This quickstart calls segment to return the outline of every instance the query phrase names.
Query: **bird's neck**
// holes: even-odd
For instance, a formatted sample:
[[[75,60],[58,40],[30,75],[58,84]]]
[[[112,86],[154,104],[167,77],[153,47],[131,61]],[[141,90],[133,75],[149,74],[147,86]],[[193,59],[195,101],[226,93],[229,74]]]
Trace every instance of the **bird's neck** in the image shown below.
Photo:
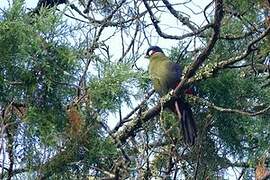
[[[163,61],[167,59],[165,55],[164,54],[160,52],[155,52],[157,53],[152,54],[150,58],[150,61]]]
[[[151,57],[155,58],[153,57],[157,57],[166,56],[161,52],[153,52],[155,53],[151,54]]]

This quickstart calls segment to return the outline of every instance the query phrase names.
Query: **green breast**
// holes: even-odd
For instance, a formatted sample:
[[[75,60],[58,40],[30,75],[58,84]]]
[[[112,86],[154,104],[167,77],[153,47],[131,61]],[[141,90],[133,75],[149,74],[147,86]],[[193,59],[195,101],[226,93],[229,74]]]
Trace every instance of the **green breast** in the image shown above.
[[[168,93],[169,89],[168,82],[169,74],[170,74],[168,66],[170,62],[167,57],[163,56],[160,56],[151,58],[150,57],[149,70],[150,77],[154,86],[155,91],[157,92],[162,96]]]

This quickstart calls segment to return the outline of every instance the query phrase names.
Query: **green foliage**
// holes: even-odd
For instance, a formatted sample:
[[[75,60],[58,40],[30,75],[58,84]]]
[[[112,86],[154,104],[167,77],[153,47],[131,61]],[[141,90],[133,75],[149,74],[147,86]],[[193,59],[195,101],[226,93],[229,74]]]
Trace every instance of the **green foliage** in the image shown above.
[[[234,1],[226,0],[224,2],[225,6],[230,12],[231,13],[238,13],[240,15],[244,14],[252,19],[249,20],[255,20],[256,17],[255,16],[257,9],[256,9],[257,7],[256,6],[260,0],[238,0]]]
[[[162,118],[160,118],[160,124],[164,134],[166,136],[171,140],[181,139],[179,137],[181,134],[182,133],[179,128],[180,128],[180,123],[178,118],[173,113],[168,111],[164,111],[163,113],[162,111]]]
[[[75,18],[71,20],[71,26],[67,24],[65,13],[52,8],[41,8],[39,14],[28,13],[22,0],[15,0],[9,9],[0,12],[0,102],[1,122],[7,130],[3,138],[3,152],[13,146],[14,170],[19,167],[27,172],[13,177],[61,179],[86,179],[90,177],[107,178],[108,173],[115,173],[125,171],[136,178],[141,171],[151,178],[167,173],[170,160],[172,164],[171,176],[176,169],[187,178],[197,173],[197,178],[218,177],[217,173],[231,166],[231,158],[237,162],[246,162],[250,166],[255,166],[257,158],[269,150],[270,129],[268,112],[258,116],[248,116],[241,112],[255,112],[268,106],[270,102],[269,86],[262,86],[269,81],[263,72],[265,67],[262,62],[269,53],[270,47],[267,37],[253,46],[259,50],[237,63],[238,67],[227,66],[217,71],[213,71],[219,63],[238,56],[246,51],[247,45],[265,29],[262,1],[241,0],[225,1],[225,16],[222,22],[221,35],[213,50],[195,76],[201,80],[194,85],[198,92],[197,96],[219,107],[235,110],[239,112],[223,112],[190,97],[194,102],[190,101],[198,128],[197,145],[188,148],[182,141],[180,123],[173,113],[164,110],[161,115],[146,123],[140,125],[141,129],[132,133],[126,143],[116,142],[114,137],[108,130],[107,117],[112,113],[126,114],[126,109],[139,103],[151,84],[147,73],[134,70],[138,55],[134,53],[128,60],[114,63],[106,41],[111,38],[102,35],[115,28],[115,33],[121,32],[123,37],[133,34],[134,29],[128,31],[125,21],[131,24],[147,22],[143,12],[137,18],[133,6],[124,5],[110,17],[117,4],[110,0],[92,1],[90,8],[98,19],[104,17],[106,21],[91,22],[91,18],[85,18],[86,24],[82,17],[91,17],[91,13],[82,15],[80,20]],[[192,50],[193,46],[197,46],[197,39],[204,46],[210,38],[211,30],[206,30],[192,42],[189,38],[170,50],[170,58],[184,67],[189,66],[196,58],[201,49]],[[80,113],[79,121],[80,128],[77,134],[71,132],[72,122],[67,110],[72,104]],[[132,125],[134,118],[139,118],[156,102],[156,98],[150,98],[129,119]],[[134,39],[133,50],[144,43],[140,42],[142,35],[138,31],[138,37]],[[117,166],[120,160],[125,159],[128,155],[127,167]],[[147,24],[139,27],[147,36]],[[7,173],[9,158],[4,164],[3,172]],[[241,38],[245,32],[255,31],[252,35]],[[93,44],[95,48],[93,54],[88,48]],[[125,13],[130,15],[128,19],[124,19]],[[114,27],[119,17],[120,24]],[[123,52],[127,47],[123,41]],[[23,105],[17,108],[14,104]]]
[[[222,113],[216,110],[208,109],[211,113],[214,120],[214,124],[213,132],[218,135],[219,140],[218,143],[225,143],[226,147],[221,151],[231,149],[231,155],[240,156],[249,156],[250,158],[254,158],[261,153],[268,141],[265,136],[269,137],[269,134],[266,136],[257,132],[267,132],[269,127],[265,122],[265,118],[261,116],[253,117],[245,116],[235,113]],[[200,83],[198,88],[200,92],[200,96],[207,98],[211,102],[218,106],[227,108],[238,109],[245,111],[256,111],[256,106],[262,103],[269,103],[269,99],[268,92],[264,89],[261,88],[257,78],[244,78],[239,75],[239,70],[227,70],[217,76],[217,77],[209,79]],[[250,151],[254,145],[256,148],[256,152]]]
[[[159,171],[163,168],[164,168],[164,163],[165,165],[169,157],[169,156],[164,155],[160,154],[159,156],[158,154],[157,158],[156,156],[154,162],[153,163],[155,170],[154,168],[154,173],[157,173],[157,175]]]
[[[94,76],[90,81],[89,88],[90,86],[90,91],[89,91],[94,107],[101,110],[105,110],[116,111],[123,102],[130,104],[130,95],[137,95],[133,88],[133,87],[138,85],[138,76],[140,79],[140,74],[132,70],[130,64],[117,64],[104,62],[98,70],[98,76]]]
[[[29,136],[34,137],[40,138],[41,142],[45,144],[50,146],[52,145],[56,145],[57,141],[59,140],[58,137],[58,132],[64,131],[63,130],[66,125],[66,120],[67,118],[64,110],[63,109],[61,113],[58,109],[42,109],[42,110],[36,107],[29,107],[27,116],[25,120],[28,126]]]
[[[59,20],[48,13],[46,17],[43,17],[44,22],[38,21],[29,23],[29,17],[25,13],[22,5],[19,1],[15,1],[15,4],[4,14],[3,19],[0,23],[0,82],[0,99],[1,105],[5,106],[13,102],[26,105],[26,112],[24,118],[19,120],[22,125],[22,133],[19,128],[15,134],[27,138],[24,140],[34,146],[19,147],[25,152],[23,157],[37,165],[39,161],[40,153],[38,149],[47,146],[51,147],[56,146],[59,141],[59,133],[64,131],[67,120],[65,106],[68,98],[75,92],[71,88],[67,88],[68,84],[74,80],[71,75],[76,72],[76,53],[71,47],[51,41],[49,34],[54,33],[54,37],[58,35],[53,31],[57,29]],[[59,41],[62,37],[58,36]],[[18,119],[13,120],[18,122]],[[28,159],[33,158],[33,161]]]
[[[171,59],[176,62],[181,64],[182,67],[184,67],[188,65],[192,62],[192,54],[188,52],[187,53],[187,49],[189,46],[189,42],[186,46],[185,43],[181,43],[183,44],[178,44],[178,46],[174,47],[172,47],[171,51],[170,49],[169,55],[170,59]]]

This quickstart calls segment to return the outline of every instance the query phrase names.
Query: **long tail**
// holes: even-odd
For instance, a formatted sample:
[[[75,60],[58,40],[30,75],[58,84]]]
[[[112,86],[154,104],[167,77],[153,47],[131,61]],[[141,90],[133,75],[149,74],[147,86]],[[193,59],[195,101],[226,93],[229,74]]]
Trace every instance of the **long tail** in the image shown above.
[[[181,99],[177,99],[174,104],[175,108],[175,111],[173,112],[177,113],[178,116],[182,126],[182,130],[184,141],[185,143],[189,145],[193,145],[197,136],[197,131],[196,124],[193,118],[192,111],[190,106],[188,103]]]

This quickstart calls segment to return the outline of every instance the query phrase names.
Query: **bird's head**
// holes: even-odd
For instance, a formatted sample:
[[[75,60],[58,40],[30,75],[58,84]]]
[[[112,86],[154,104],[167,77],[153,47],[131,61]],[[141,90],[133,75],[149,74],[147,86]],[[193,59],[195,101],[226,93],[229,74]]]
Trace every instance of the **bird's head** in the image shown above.
[[[156,53],[160,53],[164,54],[163,50],[159,47],[157,46],[151,46],[151,48],[150,46],[146,52],[145,58],[149,58]]]

